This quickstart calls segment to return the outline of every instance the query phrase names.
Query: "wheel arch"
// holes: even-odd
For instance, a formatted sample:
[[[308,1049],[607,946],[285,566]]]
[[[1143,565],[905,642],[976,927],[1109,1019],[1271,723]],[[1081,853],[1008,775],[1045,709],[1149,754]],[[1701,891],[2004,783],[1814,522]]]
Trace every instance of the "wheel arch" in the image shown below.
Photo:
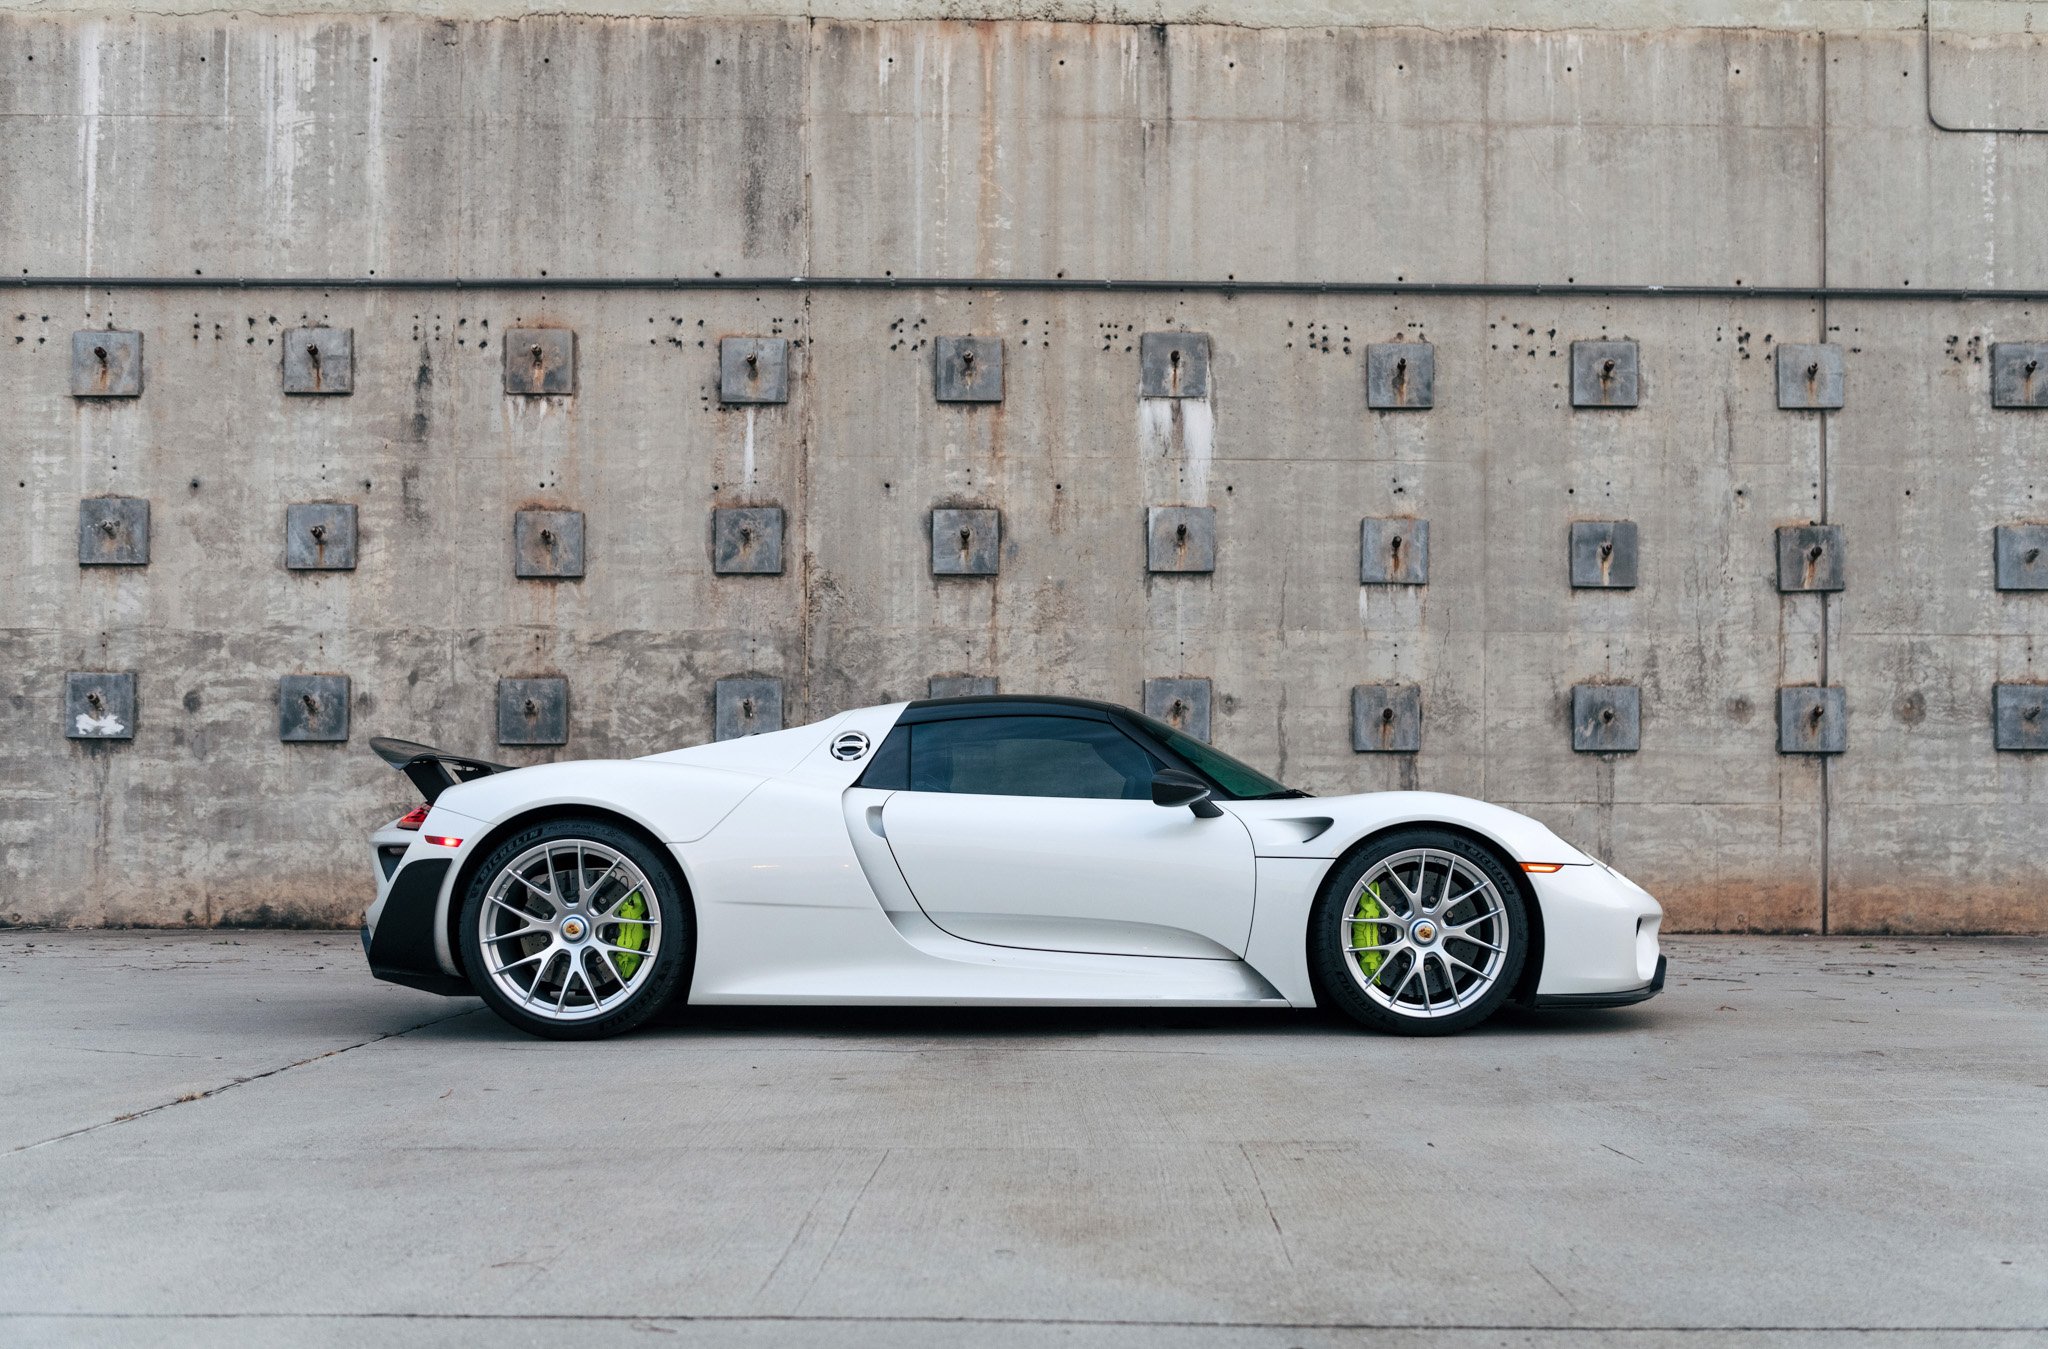
[[[587,819],[611,825],[635,837],[648,848],[676,886],[681,904],[689,908],[692,932],[697,928],[694,897],[687,875],[673,853],[645,824],[614,808],[591,803],[557,802],[513,814],[490,828],[467,853],[451,884],[443,918],[445,940],[458,974],[468,980],[459,928],[467,891],[488,856],[507,838],[525,829],[563,819]],[[696,953],[694,941],[688,952],[688,963],[677,997],[686,999]]]
[[[1385,824],[1362,835],[1331,861],[1316,889],[1319,900],[1337,873],[1352,859],[1384,837],[1410,830],[1433,830],[1461,837],[1483,848],[1496,859],[1512,879],[1523,902],[1529,926],[1529,947],[1521,973],[1508,996],[1511,1002],[1524,1005],[1532,999],[1540,981],[1545,953],[1545,927],[1541,906],[1534,887],[1518,861],[1498,839],[1468,825],[1441,820],[1411,819]],[[1319,1005],[1327,1005],[1329,1000],[1307,949],[1313,935],[1306,924],[1302,935],[1304,955]]]

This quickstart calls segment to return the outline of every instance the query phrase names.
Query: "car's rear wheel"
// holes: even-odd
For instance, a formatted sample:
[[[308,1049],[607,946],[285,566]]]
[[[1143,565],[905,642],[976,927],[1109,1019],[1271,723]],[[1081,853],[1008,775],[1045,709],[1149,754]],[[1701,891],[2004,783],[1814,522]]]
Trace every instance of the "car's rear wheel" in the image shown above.
[[[1336,869],[1311,912],[1308,954],[1323,991],[1336,1006],[1367,1026],[1410,1035],[1446,1034],[1466,1029],[1492,1016],[1514,987],[1526,957],[1529,929],[1520,889],[1504,864],[1490,850],[1466,837],[1441,830],[1418,828],[1399,831],[1375,841]]]
[[[549,1038],[587,1039],[619,1034],[644,1022],[673,997],[689,966],[692,945],[691,914],[670,869],[649,845],[622,828],[600,820],[561,819],[538,824],[503,841],[483,860],[467,889],[459,928],[472,984],[494,1011],[524,1031]]]

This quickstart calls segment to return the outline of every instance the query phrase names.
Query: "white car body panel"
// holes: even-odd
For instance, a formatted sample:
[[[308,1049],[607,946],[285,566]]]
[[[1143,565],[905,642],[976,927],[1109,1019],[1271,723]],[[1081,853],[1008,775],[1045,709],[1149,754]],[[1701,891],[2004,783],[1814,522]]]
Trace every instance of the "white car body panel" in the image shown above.
[[[451,859],[434,915],[434,957],[446,977],[461,975],[447,936],[464,863],[496,833],[538,810],[582,807],[620,815],[669,848],[688,884],[698,932],[688,1001],[709,1004],[829,1004],[1314,1006],[1306,956],[1306,920],[1331,865],[1363,839],[1404,824],[1444,825],[1491,842],[1512,861],[1563,864],[1556,872],[1529,876],[1545,934],[1537,995],[1603,995],[1641,988],[1655,975],[1661,910],[1647,893],[1524,815],[1469,798],[1417,791],[1219,803],[1225,814],[1211,819],[1145,802],[957,795],[855,786],[907,703],[849,711],[809,726],[630,760],[556,763],[492,774],[444,790],[417,833],[387,826],[372,835],[373,848],[405,847],[402,867],[431,856]],[[870,746],[853,760],[834,756],[834,739],[857,730]],[[392,885],[382,865],[365,932],[376,928]],[[460,838],[457,848],[427,843],[427,837]]]

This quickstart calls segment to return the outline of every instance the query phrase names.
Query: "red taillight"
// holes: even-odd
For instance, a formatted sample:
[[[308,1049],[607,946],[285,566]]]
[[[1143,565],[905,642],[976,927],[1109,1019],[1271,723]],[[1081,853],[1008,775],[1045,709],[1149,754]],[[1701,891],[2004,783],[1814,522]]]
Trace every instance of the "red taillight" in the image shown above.
[[[408,830],[417,830],[421,828],[428,815],[429,807],[427,803],[421,803],[394,823],[396,828]]]
[[[450,848],[459,848],[463,842],[462,838],[443,836],[423,836],[426,842],[432,845]]]

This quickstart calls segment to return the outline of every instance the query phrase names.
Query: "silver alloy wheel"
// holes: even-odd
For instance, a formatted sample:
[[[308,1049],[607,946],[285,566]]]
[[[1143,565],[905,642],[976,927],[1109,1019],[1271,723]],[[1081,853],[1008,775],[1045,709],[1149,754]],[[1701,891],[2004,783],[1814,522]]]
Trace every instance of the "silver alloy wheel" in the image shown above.
[[[484,898],[479,937],[488,976],[504,995],[530,1014],[562,1023],[585,1020],[620,1007],[649,979],[660,945],[660,912],[654,892],[641,870],[618,850],[590,840],[554,839],[526,850],[498,872]]]
[[[1506,962],[1508,938],[1506,907],[1496,885],[1471,860],[1440,849],[1417,848],[1394,854],[1371,868],[1352,891],[1343,910],[1340,933],[1349,971],[1366,995],[1386,1009],[1406,1018],[1432,1018],[1451,1015],[1473,1004],[1495,985]]]

